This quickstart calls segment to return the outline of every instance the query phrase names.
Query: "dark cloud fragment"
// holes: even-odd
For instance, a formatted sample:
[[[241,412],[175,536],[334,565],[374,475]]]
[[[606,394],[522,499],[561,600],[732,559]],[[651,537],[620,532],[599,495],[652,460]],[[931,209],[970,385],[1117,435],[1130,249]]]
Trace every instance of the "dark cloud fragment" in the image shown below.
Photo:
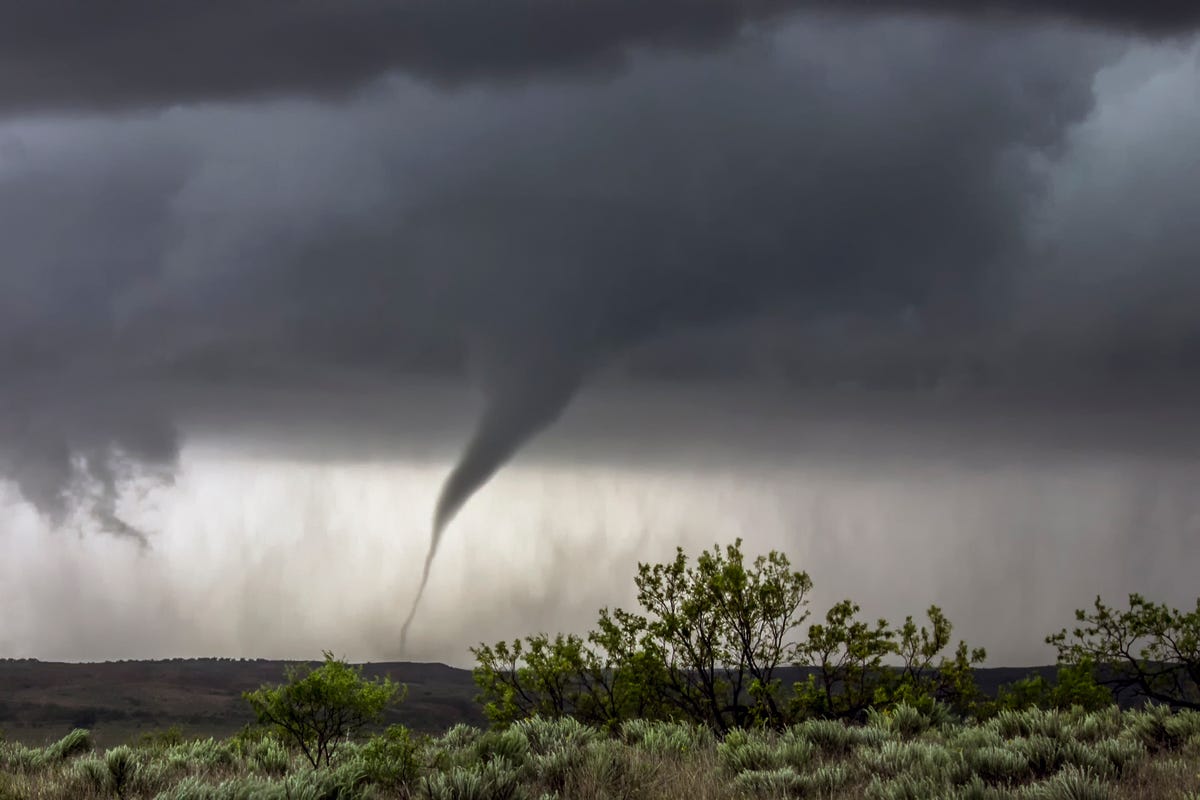
[[[70,112],[169,106],[182,103],[252,99],[280,95],[339,97],[393,71],[418,76],[444,86],[523,79],[560,71],[611,70],[624,62],[630,47],[711,48],[730,42],[749,25],[805,10],[863,13],[927,13],[1068,20],[1154,35],[1187,32],[1200,24],[1200,7],[1188,0],[1131,3],[1118,0],[994,0],[985,3],[962,0],[757,0],[425,0],[305,0],[301,2],[221,0],[132,0],[120,3],[98,3],[85,0],[5,0],[0,6],[0,113]]]

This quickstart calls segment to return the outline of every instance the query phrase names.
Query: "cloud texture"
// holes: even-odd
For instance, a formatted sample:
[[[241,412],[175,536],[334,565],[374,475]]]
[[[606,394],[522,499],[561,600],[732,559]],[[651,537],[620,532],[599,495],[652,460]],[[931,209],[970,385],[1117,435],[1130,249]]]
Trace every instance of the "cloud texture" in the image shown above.
[[[0,461],[28,500],[61,518],[81,499],[108,530],[131,533],[115,511],[119,489],[177,457],[180,425],[198,413],[216,426],[243,417],[259,390],[344,394],[411,381],[472,375],[484,394],[482,421],[440,506],[449,513],[529,436],[557,418],[582,383],[602,367],[653,380],[770,378],[794,385],[959,386],[1042,396],[1057,405],[1143,393],[1188,392],[1200,350],[1191,255],[1195,253],[1197,112],[1193,4],[994,3],[991,14],[948,15],[949,3],[895,4],[896,15],[830,13],[818,3],[717,3],[446,4],[388,3],[256,5],[132,3],[123,16],[48,4],[6,6],[0,32],[0,229],[5,261],[0,277]],[[1183,37],[1157,46],[1128,34]]]

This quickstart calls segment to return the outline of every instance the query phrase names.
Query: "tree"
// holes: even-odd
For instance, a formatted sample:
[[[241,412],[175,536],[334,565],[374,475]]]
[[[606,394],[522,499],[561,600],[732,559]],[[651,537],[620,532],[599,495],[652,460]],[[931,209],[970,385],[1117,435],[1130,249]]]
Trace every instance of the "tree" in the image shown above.
[[[325,651],[323,665],[315,669],[307,665],[287,668],[286,683],[275,687],[265,686],[242,695],[255,713],[259,723],[271,726],[286,740],[295,743],[313,767],[329,766],[335,756],[336,744],[356,734],[366,726],[378,723],[389,706],[403,699],[404,689],[389,678],[365,680],[360,668],[354,668]]]
[[[986,650],[982,648],[968,648],[966,642],[960,640],[952,657],[938,656],[951,644],[953,626],[938,606],[933,605],[926,611],[931,627],[918,628],[911,617],[907,617],[903,626],[899,629],[896,651],[902,662],[895,683],[888,689],[890,702],[902,701],[919,706],[931,700],[942,702],[961,714],[968,713],[981,697],[981,693],[974,679],[973,667],[986,659]]]
[[[857,717],[876,702],[876,690],[882,683],[885,658],[895,652],[894,635],[886,620],[880,619],[873,624],[855,619],[861,607],[849,600],[843,600],[827,611],[824,623],[811,624],[803,651],[803,663],[816,669],[805,682],[796,685],[793,706],[793,716]]]
[[[559,635],[552,641],[547,634],[535,634],[509,643],[502,641],[493,646],[481,645],[471,650],[477,661],[473,676],[485,699],[484,713],[492,722],[502,725],[530,716],[558,717],[575,713],[582,687],[580,678],[590,658],[580,637]]]
[[[896,630],[885,619],[870,623],[858,620],[859,607],[847,599],[833,607],[822,622],[809,626],[807,639],[797,633],[810,614],[806,608],[812,583],[807,573],[793,570],[785,555],[773,551],[747,564],[740,542],[701,553],[693,564],[679,548],[673,560],[660,564],[639,564],[636,578],[638,612],[602,609],[597,628],[585,637],[541,634],[471,650],[478,661],[474,674],[488,718],[501,726],[530,715],[575,717],[581,721],[611,728],[630,718],[685,720],[722,732],[750,726],[778,727],[807,716],[862,717],[868,708],[906,703],[931,705],[936,699],[964,712],[979,694],[971,670],[986,654],[961,642],[950,658],[941,654],[951,642],[952,626],[937,606],[929,608],[930,627],[918,627],[910,617]],[[796,684],[790,703],[781,688],[780,669],[793,665],[816,667],[808,681]],[[899,659],[900,667],[888,666],[887,659]]]
[[[656,565],[640,564],[635,580],[641,613],[602,609],[597,628],[586,637],[538,635],[510,643],[473,648],[478,664],[474,673],[488,717],[501,725],[530,714],[556,716],[568,714],[586,722],[610,727],[627,718],[683,718],[723,731],[753,723],[781,724],[785,711],[779,703],[777,669],[792,663],[800,650],[791,633],[808,615],[802,610],[812,583],[805,573],[792,571],[786,557],[775,551],[746,564],[739,539],[734,545],[704,552],[692,566],[681,548],[671,562]]]
[[[784,714],[777,699],[779,683],[775,676],[778,669],[796,661],[801,648],[791,634],[809,617],[804,608],[813,583],[806,573],[793,571],[786,556],[774,551],[758,558],[747,568],[739,539],[722,553],[719,547],[701,554],[695,567],[689,567],[682,548],[677,548],[676,558],[670,564],[640,565],[636,580],[638,602],[647,614],[645,626],[649,648],[663,656],[670,700],[695,720],[721,731],[755,722],[782,723]]]
[[[793,717],[818,716],[861,719],[869,708],[888,707],[902,702],[919,707],[929,707],[937,700],[964,714],[979,696],[972,667],[985,659],[987,653],[981,648],[970,649],[960,640],[952,658],[941,655],[951,641],[952,625],[937,605],[927,609],[931,627],[917,626],[910,615],[898,630],[882,618],[871,623],[856,618],[860,607],[846,599],[829,610],[824,622],[810,626],[807,641],[801,649],[805,665],[815,669],[806,682],[795,685]],[[888,659],[899,660],[899,667],[888,666]]]
[[[1129,609],[1120,610],[1109,607],[1097,596],[1092,611],[1076,610],[1076,619],[1080,624],[1069,632],[1065,629],[1045,640],[1057,649],[1059,663],[1069,665],[1095,664],[1096,679],[1119,696],[1126,693],[1165,703],[1175,708],[1200,709],[1200,598],[1194,611],[1184,612],[1151,602],[1137,593],[1129,595]]]

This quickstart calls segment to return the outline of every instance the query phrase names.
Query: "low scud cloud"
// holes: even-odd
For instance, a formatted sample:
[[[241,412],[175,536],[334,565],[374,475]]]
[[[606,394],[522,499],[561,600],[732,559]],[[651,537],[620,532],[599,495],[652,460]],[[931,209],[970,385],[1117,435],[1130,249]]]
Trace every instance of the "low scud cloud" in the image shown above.
[[[297,438],[333,443],[351,422],[355,399],[469,377],[480,392],[474,432],[464,437],[465,414],[429,441],[465,448],[432,506],[435,551],[446,523],[527,442],[569,413],[580,388],[604,380],[661,385],[767,383],[815,392],[851,384],[865,397],[899,388],[952,403],[946,417],[1035,410],[1070,417],[1089,407],[1137,420],[1192,398],[1200,346],[1194,220],[1200,213],[1194,140],[1200,131],[1194,9],[1182,4],[997,3],[967,16],[938,3],[895,4],[888,13],[833,13],[819,3],[601,4],[474,6],[366,2],[342,7],[315,3],[285,16],[269,3],[230,21],[231,5],[140,7],[138,37],[120,19],[13,5],[0,35],[0,76],[0,122],[0,469],[52,525],[83,524],[153,545],[156,536],[124,509],[139,487],[171,479],[186,441],[283,414],[281,396],[311,398]],[[389,456],[409,458],[422,447],[420,406],[406,408]],[[171,69],[149,68],[170,51]]]

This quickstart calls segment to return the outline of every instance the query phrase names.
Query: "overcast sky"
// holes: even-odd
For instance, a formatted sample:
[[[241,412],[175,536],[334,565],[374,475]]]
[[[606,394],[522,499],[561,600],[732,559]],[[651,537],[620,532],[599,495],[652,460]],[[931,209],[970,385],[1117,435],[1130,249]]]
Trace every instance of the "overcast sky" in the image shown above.
[[[127,3],[120,12],[59,0],[0,4],[0,600],[0,655],[89,658],[227,654],[308,657],[332,645],[364,658],[389,657],[418,580],[435,505],[453,520],[412,635],[413,656],[460,663],[478,639],[588,625],[599,605],[630,602],[635,562],[744,535],[753,548],[782,547],[813,576],[822,602],[853,596],[874,612],[901,618],[935,601],[999,663],[1046,661],[1042,638],[1095,596],[1142,590],[1183,604],[1200,560],[1196,402],[1200,349],[1200,37],[1195,3],[993,2],[959,14],[949,2],[758,2],[360,2],[351,4]]]

